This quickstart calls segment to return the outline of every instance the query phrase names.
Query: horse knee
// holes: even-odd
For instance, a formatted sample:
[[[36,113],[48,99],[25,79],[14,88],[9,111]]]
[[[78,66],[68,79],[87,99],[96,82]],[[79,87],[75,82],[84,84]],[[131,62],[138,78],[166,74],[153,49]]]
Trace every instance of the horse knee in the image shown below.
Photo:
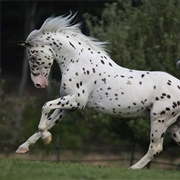
[[[50,105],[47,101],[42,107],[41,111],[45,113],[49,112],[50,110]]]

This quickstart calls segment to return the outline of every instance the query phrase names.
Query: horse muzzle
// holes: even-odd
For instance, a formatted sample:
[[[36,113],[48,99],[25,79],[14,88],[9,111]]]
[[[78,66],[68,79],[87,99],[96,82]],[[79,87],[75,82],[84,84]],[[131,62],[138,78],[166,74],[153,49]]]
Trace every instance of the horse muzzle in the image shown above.
[[[31,77],[35,87],[38,88],[44,88],[48,86],[48,79],[45,77],[41,76],[33,77],[34,76]]]

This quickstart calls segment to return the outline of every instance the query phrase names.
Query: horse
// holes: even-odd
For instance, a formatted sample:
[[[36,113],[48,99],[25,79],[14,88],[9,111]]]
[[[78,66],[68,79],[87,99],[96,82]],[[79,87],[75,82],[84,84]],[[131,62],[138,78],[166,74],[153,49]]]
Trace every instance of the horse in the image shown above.
[[[45,88],[48,84],[48,77],[52,65],[55,60],[59,66],[61,74],[60,97],[54,100],[49,101],[44,104],[42,108],[41,116],[37,131],[21,145],[17,149],[16,153],[28,153],[30,145],[35,144],[38,139],[42,138],[45,144],[49,144],[52,139],[51,133],[49,131],[53,126],[59,122],[68,114],[73,110],[86,108],[121,117],[140,117],[149,115],[151,124],[150,137],[150,144],[147,152],[140,160],[130,167],[132,169],[140,169],[147,165],[149,162],[163,150],[163,140],[165,132],[169,131],[173,139],[180,145],[180,117],[180,89],[180,80],[165,72],[157,71],[144,71],[125,68],[118,65],[112,60],[106,49],[106,42],[101,42],[94,38],[84,35],[80,29],[80,23],[71,24],[75,16],[71,14],[54,17],[50,17],[45,20],[40,29],[32,31],[27,38],[22,44],[26,49],[28,57],[32,82],[36,88]]]

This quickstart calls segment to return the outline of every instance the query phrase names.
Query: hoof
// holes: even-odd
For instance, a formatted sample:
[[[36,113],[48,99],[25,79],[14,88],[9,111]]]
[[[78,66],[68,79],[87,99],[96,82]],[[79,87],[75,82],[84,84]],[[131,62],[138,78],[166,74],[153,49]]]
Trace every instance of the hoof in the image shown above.
[[[45,137],[42,138],[44,142],[45,145],[48,145],[52,140],[52,135],[48,132]]]
[[[20,154],[24,154],[28,152],[30,150],[28,148],[20,147],[16,150],[16,153]]]

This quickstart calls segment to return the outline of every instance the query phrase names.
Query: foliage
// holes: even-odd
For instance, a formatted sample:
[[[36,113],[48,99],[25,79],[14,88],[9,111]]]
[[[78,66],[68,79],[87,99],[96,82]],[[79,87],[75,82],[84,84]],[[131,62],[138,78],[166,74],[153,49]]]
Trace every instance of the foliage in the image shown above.
[[[10,83],[1,78],[0,83],[0,135],[0,146],[1,150],[9,151],[8,148],[10,148],[16,144],[25,140],[24,138],[29,136],[30,134],[28,133],[34,133],[38,124],[39,120],[40,112],[40,107],[43,103],[42,97],[39,96],[38,98],[34,96],[30,96],[27,94],[21,97],[17,96],[16,96],[12,93],[10,89],[13,88],[8,84]],[[34,117],[36,117],[38,121],[33,121]],[[22,114],[20,113],[23,112]]]
[[[0,139],[1,139],[0,143],[0,147],[11,144],[12,146],[13,140],[13,135],[15,131],[16,131],[14,127],[15,127],[15,123],[14,110],[17,104],[17,98],[13,96],[6,96],[4,88],[5,81],[4,80],[0,80],[0,133]]]
[[[113,59],[119,64],[126,67],[135,69],[148,70],[159,70],[166,71],[174,75],[179,76],[180,74],[176,69],[176,61],[179,57],[180,45],[180,39],[179,22],[180,14],[179,10],[180,4],[177,0],[158,1],[152,0],[153,1],[143,0],[141,5],[136,7],[132,6],[130,1],[120,0],[111,4],[106,4],[106,7],[103,12],[100,21],[97,17],[85,14],[86,23],[89,30],[91,36],[96,37],[99,39],[110,42],[108,48]]]
[[[168,171],[170,170],[147,169],[137,170],[133,170],[122,168],[114,168],[99,166],[95,166],[85,165],[77,163],[59,163],[37,162],[28,161],[15,159],[0,159],[0,166],[1,170],[0,177],[1,180],[5,180],[24,179],[24,180],[29,179],[55,179],[53,180],[60,179],[137,179],[141,180],[148,179],[180,179],[180,172],[174,170]]]

